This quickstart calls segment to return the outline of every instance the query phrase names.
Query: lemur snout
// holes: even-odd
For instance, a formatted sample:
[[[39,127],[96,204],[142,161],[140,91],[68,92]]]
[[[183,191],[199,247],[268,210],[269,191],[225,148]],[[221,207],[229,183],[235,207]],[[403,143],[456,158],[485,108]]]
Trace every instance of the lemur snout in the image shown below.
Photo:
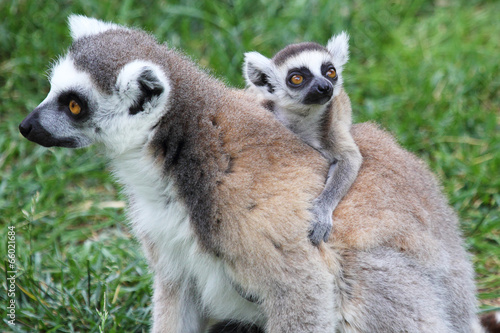
[[[308,105],[313,104],[317,104],[321,105],[327,103],[331,98],[333,94],[333,88],[330,82],[323,82],[315,83],[311,88],[308,93],[305,97],[303,103]]]
[[[43,130],[39,124],[39,116],[37,112],[32,112],[23,120],[19,126],[19,130],[22,135],[29,140],[38,143],[37,139],[40,135],[37,134]]]
[[[22,135],[28,140],[36,143],[41,145],[45,147],[51,147],[56,146],[72,148],[76,147],[78,142],[73,138],[63,136],[59,137],[55,136],[40,123],[40,117],[39,113],[41,109],[37,108],[24,119],[19,126],[19,130]]]

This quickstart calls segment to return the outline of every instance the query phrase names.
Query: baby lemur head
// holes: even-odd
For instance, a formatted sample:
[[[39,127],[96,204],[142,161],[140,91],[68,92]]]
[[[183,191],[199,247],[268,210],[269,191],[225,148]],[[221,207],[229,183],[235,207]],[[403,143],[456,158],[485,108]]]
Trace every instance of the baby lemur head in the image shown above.
[[[250,52],[245,54],[244,73],[247,84],[251,90],[260,94],[266,99],[271,100],[279,108],[297,113],[310,112],[311,108],[325,107],[333,98],[339,94],[342,83],[342,70],[348,59],[348,35],[344,32],[331,38],[325,47],[316,43],[308,42],[290,45],[281,50],[271,59],[264,56],[257,52]]]

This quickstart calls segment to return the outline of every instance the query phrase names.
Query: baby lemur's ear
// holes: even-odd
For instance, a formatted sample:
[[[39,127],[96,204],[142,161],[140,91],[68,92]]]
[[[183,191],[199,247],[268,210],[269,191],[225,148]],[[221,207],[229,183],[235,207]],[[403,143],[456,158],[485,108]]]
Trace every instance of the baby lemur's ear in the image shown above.
[[[149,111],[156,103],[161,96],[170,91],[170,84],[163,71],[160,67],[155,64],[144,61],[135,61],[128,64],[123,68],[118,76],[116,84],[116,88],[121,98],[128,106],[128,111],[131,116],[140,112]]]
[[[269,78],[270,79],[272,72],[272,64],[271,59],[264,56],[257,52],[248,52],[244,55],[245,57],[243,71],[246,82],[248,86],[253,86],[258,89],[264,92],[273,92],[268,90],[272,88]]]
[[[339,35],[335,35],[331,37],[326,46],[328,50],[332,55],[334,62],[334,66],[338,69],[346,64],[349,58],[349,52],[348,47],[349,49],[348,41],[349,43],[349,37],[346,32],[342,31]]]

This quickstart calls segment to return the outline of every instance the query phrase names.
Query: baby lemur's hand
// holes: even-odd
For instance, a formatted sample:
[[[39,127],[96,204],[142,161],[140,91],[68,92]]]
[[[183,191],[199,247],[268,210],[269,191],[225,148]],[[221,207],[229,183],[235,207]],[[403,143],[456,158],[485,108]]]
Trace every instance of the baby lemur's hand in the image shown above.
[[[332,211],[331,207],[323,202],[319,198],[313,201],[313,207],[311,210],[313,214],[313,220],[311,223],[309,237],[312,243],[317,247],[321,241],[327,242],[331,232],[333,224],[332,215]]]

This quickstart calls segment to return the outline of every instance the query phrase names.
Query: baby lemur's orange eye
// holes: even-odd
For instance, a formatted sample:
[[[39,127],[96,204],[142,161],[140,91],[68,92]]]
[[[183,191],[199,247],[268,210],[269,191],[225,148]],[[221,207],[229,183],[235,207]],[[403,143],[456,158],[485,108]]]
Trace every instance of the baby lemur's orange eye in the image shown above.
[[[79,104],[74,100],[71,100],[69,103],[69,108],[71,112],[73,115],[77,115],[81,112],[81,108]]]
[[[297,74],[293,75],[290,79],[290,82],[293,84],[298,85],[302,83],[303,81],[303,76]]]
[[[330,68],[326,73],[327,76],[331,78],[335,78],[337,75],[336,70],[334,68]]]

